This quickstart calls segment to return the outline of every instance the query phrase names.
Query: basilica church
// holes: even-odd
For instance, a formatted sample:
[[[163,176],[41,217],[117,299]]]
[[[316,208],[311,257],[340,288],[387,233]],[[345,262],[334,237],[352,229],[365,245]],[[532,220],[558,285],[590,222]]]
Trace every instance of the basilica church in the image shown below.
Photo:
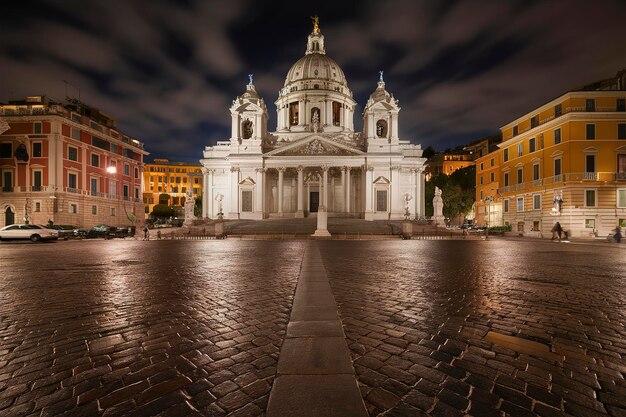
[[[230,139],[205,147],[202,160],[203,184],[202,217],[212,219],[220,218],[235,219],[293,218],[316,216],[318,211],[324,211],[328,217],[348,217],[369,220],[424,218],[424,162],[421,146],[400,138],[398,129],[400,108],[397,100],[386,90],[381,71],[377,87],[368,99],[363,114],[363,132],[355,132],[353,119],[356,104],[342,69],[326,53],[325,40],[315,19],[313,31],[308,37],[305,55],[291,67],[275,102],[277,111],[277,127],[275,132],[268,132],[268,113],[266,105],[255,89],[251,75],[245,92],[234,100],[230,108],[232,129]]]

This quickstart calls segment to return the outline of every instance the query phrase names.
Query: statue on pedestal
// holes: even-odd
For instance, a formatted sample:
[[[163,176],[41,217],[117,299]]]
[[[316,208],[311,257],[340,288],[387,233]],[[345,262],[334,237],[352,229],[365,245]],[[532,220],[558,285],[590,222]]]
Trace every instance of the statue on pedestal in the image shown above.
[[[215,201],[217,201],[218,205],[218,219],[220,220],[224,219],[223,218],[222,201],[224,196],[220,193],[218,193],[215,197]]]
[[[443,209],[442,190],[436,186],[435,189],[435,195],[433,199],[433,204],[434,214],[433,218],[434,222],[438,225],[443,225],[445,220],[443,213]]]
[[[185,207],[184,205],[185,213],[185,219],[184,224],[187,226],[192,225],[194,220],[196,219],[194,212],[195,200],[191,189],[188,189],[185,196]]]

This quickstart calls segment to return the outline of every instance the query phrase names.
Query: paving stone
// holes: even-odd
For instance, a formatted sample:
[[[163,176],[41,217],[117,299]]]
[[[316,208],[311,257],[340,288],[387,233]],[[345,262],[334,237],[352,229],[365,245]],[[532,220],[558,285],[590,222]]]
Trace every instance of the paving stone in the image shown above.
[[[278,363],[278,374],[298,374],[302,375],[321,374],[353,374],[354,371],[345,340],[341,337],[321,337],[317,338],[291,338],[284,341]]]

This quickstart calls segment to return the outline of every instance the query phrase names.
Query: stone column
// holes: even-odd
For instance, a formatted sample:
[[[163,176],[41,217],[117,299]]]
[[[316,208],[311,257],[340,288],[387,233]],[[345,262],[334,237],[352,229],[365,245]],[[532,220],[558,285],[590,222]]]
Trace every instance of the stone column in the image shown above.
[[[285,168],[283,167],[279,167],[278,170],[278,215],[281,216],[283,215],[283,192],[284,174]]]
[[[202,168],[203,179],[202,180],[202,218],[207,218],[208,216],[208,175],[209,177],[208,169],[204,168]]]
[[[298,166],[297,169],[298,176],[297,181],[297,210],[295,214],[295,218],[304,218],[303,201],[303,172],[304,168],[302,166]]]
[[[240,126],[239,119],[239,115],[236,113],[231,115],[232,120],[231,123],[232,123],[231,130],[231,138],[238,138],[239,136],[239,124]]]
[[[425,195],[424,197],[425,190],[425,186],[424,181],[425,181],[423,169],[419,169],[418,172],[418,185],[420,204],[420,217],[426,216],[425,215]]]
[[[400,195],[400,166],[393,166],[391,170],[389,202],[390,206],[389,212],[391,217],[393,217],[394,213],[402,215],[404,207],[398,207],[398,203],[401,202]]]
[[[350,167],[347,167],[346,172],[346,192],[345,205],[345,209],[346,213],[350,213],[351,207],[351,171]]]
[[[238,190],[239,180],[239,175],[240,171],[239,167],[232,167],[230,173],[230,183],[229,214],[229,218],[234,219],[239,219],[239,194]]]
[[[365,166],[365,201],[365,220],[374,220],[373,211],[373,195],[372,191],[373,183],[373,174],[374,168],[370,166]]]
[[[346,211],[346,173],[347,167],[343,166],[341,170],[341,175],[342,195],[342,208],[345,213]]]
[[[264,219],[264,198],[265,176],[265,168],[256,168],[255,202],[254,213],[255,211],[255,218],[260,219]]]
[[[300,99],[298,103],[299,103],[299,109],[298,122],[298,126],[303,126],[305,121],[305,103],[304,99]]]
[[[328,171],[329,167],[327,165],[323,165],[322,167],[323,173],[322,186],[323,184],[323,193],[322,204],[325,210],[327,210],[328,204]]]
[[[413,201],[414,209],[414,216],[415,220],[418,220],[420,215],[419,210],[420,212],[420,200],[418,180],[418,169],[411,169],[411,185],[412,191],[414,195]]]

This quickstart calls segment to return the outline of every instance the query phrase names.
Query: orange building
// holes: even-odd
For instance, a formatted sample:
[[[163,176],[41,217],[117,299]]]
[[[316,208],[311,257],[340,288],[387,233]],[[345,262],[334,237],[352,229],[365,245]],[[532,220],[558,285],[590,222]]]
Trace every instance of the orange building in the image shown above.
[[[169,205],[178,206],[184,206],[185,202],[185,195],[187,190],[191,189],[194,198],[201,197],[202,191],[202,169],[200,163],[177,162],[172,162],[164,158],[155,158],[152,163],[146,163],[146,168],[144,172],[144,183],[143,196],[145,207],[145,214],[147,218],[155,205],[159,203],[159,194],[167,194],[170,196],[169,201]]]
[[[438,153],[429,158],[425,165],[426,165],[426,174],[428,180],[433,175],[443,173],[447,175],[450,175],[457,170],[475,165],[472,154],[465,152],[454,153],[450,152],[451,153]]]
[[[115,120],[104,113],[77,100],[69,100],[64,103],[55,102],[44,96],[33,96],[21,101],[14,101],[0,105],[0,226],[28,221],[34,224],[45,224],[49,221],[59,224],[68,224],[84,228],[99,224],[107,224],[113,226],[129,226],[133,217],[140,218],[143,207],[141,199],[141,173],[143,169],[143,158],[146,153],[141,142],[117,130]]]
[[[547,235],[557,221],[574,237],[605,236],[619,224],[626,226],[626,69],[615,77],[565,94],[526,114],[501,128],[503,139],[498,150],[477,160],[477,212],[483,224],[488,221],[487,205],[502,212],[501,222],[512,225],[514,231],[525,234]],[[491,158],[496,166],[491,166]]]

